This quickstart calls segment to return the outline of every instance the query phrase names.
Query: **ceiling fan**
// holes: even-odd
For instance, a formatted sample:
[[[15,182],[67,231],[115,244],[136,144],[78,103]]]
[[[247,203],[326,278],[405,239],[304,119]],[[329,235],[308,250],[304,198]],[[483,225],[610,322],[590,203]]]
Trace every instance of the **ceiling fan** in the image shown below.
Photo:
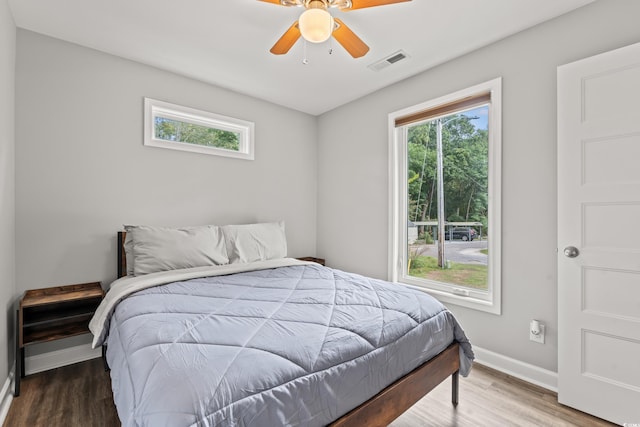
[[[277,55],[286,54],[301,36],[306,40],[313,43],[321,43],[333,36],[353,58],[358,58],[363,56],[369,51],[369,47],[350,29],[339,19],[334,17],[328,12],[328,8],[337,8],[342,11],[347,11],[404,2],[412,0],[259,0],[264,2],[293,7],[304,7],[305,11],[301,14],[299,19],[286,31],[270,50],[270,52]]]

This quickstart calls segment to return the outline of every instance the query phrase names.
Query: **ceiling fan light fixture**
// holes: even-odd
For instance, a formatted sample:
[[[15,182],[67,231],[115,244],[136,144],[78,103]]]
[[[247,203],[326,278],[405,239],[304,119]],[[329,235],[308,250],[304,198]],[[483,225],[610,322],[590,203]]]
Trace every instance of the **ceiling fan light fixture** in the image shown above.
[[[343,9],[350,9],[352,6],[352,1],[350,0],[330,0],[329,3],[329,7]]]
[[[337,8],[342,11],[367,8],[411,1],[411,0],[277,0],[260,0],[264,2],[286,6],[304,7],[305,11],[300,16],[298,21],[294,22],[276,42],[269,51],[275,55],[286,54],[300,38],[313,43],[321,43],[332,37],[354,58],[361,58],[371,49],[353,31],[338,18],[332,17],[328,10],[332,8]]]
[[[306,9],[301,15],[298,21],[298,24],[302,37],[306,40],[313,43],[320,43],[326,41],[331,35],[334,29],[335,25],[334,19],[328,11],[322,8]]]
[[[324,2],[328,8],[333,8],[348,9],[352,7],[352,0],[324,0]],[[280,4],[284,6],[291,7],[308,7],[310,3],[318,0],[279,0]]]
[[[304,0],[280,0],[280,4],[281,4],[284,6],[289,6],[300,7],[304,6]]]

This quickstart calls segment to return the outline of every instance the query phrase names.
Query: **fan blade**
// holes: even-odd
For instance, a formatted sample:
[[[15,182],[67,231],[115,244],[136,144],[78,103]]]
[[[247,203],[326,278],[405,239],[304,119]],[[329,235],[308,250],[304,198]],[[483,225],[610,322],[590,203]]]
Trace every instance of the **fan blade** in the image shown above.
[[[281,0],[257,0],[260,1],[270,3],[281,5],[282,5],[280,1]]]
[[[298,25],[298,21],[296,21],[282,36],[274,45],[270,50],[270,52],[277,55],[286,54],[297,41],[301,35]]]
[[[332,35],[347,51],[353,58],[358,58],[364,56],[369,51],[369,47],[351,30],[338,18],[334,18],[335,22],[338,23],[338,28],[335,29]]]
[[[412,0],[352,0],[352,8],[342,9],[340,10],[347,11],[372,7],[387,5],[397,3],[406,2]],[[264,0],[262,1],[268,1]]]

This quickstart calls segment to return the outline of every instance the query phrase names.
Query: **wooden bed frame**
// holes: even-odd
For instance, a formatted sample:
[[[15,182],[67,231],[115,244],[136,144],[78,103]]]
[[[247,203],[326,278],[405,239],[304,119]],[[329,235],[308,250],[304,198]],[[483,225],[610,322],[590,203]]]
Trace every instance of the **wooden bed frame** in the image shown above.
[[[460,364],[459,357],[459,346],[458,342],[454,342],[439,354],[384,389],[378,394],[330,424],[329,427],[383,427],[389,424],[442,382],[451,376],[452,380],[452,403],[455,407],[458,403],[459,389],[458,385]],[[118,258],[117,265],[119,278],[126,275],[126,255],[124,249],[124,241],[127,233],[122,231],[117,234],[117,246]]]

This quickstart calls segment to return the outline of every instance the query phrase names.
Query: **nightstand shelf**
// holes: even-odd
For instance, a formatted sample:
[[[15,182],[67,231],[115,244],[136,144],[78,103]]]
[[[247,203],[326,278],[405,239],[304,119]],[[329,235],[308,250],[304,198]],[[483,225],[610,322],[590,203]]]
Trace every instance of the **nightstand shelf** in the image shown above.
[[[89,283],[30,290],[26,291],[17,310],[16,329],[16,355],[15,396],[19,396],[20,388],[20,378],[25,376],[24,355],[24,348],[29,345],[51,341],[83,334],[89,333],[88,324],[104,295],[100,282]]]

